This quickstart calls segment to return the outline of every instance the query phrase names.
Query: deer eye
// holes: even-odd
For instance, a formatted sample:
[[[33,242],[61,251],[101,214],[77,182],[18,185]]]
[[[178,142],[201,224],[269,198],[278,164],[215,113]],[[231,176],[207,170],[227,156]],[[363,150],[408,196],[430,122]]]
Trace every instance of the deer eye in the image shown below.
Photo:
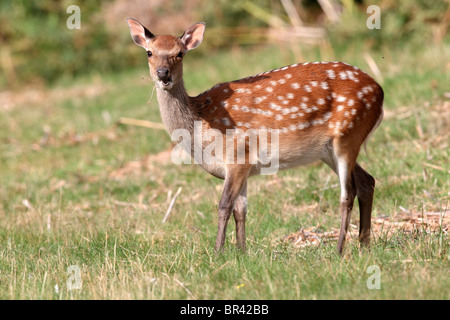
[[[153,55],[151,51],[147,51],[147,56],[150,57]]]
[[[178,58],[182,58],[183,57],[183,53],[184,52],[180,51],[177,56]]]

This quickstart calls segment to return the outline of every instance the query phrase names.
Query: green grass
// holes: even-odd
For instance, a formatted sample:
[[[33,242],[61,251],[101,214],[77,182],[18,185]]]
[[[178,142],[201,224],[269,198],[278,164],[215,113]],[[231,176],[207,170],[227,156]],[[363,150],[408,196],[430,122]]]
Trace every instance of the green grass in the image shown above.
[[[21,104],[9,110],[0,110],[0,299],[450,299],[448,235],[442,231],[436,234],[398,232],[392,237],[375,237],[370,251],[361,251],[355,242],[349,243],[342,258],[336,254],[335,243],[299,249],[284,241],[285,237],[303,227],[316,226],[328,230],[339,227],[337,177],[326,167],[319,164],[279,173],[277,182],[270,176],[251,178],[249,186],[249,208],[247,224],[248,250],[244,255],[235,249],[234,223],[230,222],[224,254],[216,256],[213,251],[217,222],[217,208],[222,182],[192,165],[178,165],[151,156],[167,149],[171,143],[165,131],[115,125],[119,117],[128,117],[160,121],[159,112],[143,55],[142,68],[117,74],[105,74],[83,78],[48,89],[49,93],[61,90],[64,98],[56,98],[50,94],[47,100],[36,104]],[[444,43],[403,57],[404,48],[391,48],[389,54],[373,52],[384,76],[386,118],[369,143],[367,156],[362,152],[358,161],[378,180],[373,216],[398,214],[400,206],[414,212],[447,210],[449,195],[449,120],[448,103],[444,98],[449,73],[443,72],[450,47]],[[285,50],[267,49],[218,52],[203,60],[185,59],[185,82],[191,95],[198,94],[215,83],[234,79],[295,62],[294,53]],[[368,278],[367,267],[377,264],[381,271],[381,290],[368,290],[366,283]],[[69,290],[67,267],[77,265],[81,269],[82,290]],[[370,72],[359,52],[350,47],[339,58]],[[168,207],[168,193],[174,191],[183,186],[167,224],[162,219]],[[82,93],[87,88],[102,88],[97,95],[70,94],[70,88],[81,88]],[[304,60],[319,60],[324,57],[315,50],[303,50]],[[357,224],[359,211],[354,209],[352,223]],[[433,169],[424,162],[444,169]]]

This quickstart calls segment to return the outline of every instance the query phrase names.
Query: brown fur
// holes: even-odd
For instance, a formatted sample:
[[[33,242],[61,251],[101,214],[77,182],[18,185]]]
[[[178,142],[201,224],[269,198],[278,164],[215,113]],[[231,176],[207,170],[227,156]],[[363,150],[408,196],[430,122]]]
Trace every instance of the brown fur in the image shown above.
[[[194,121],[201,122],[203,134],[209,129],[214,129],[224,134],[229,130],[268,129],[278,129],[280,134],[279,157],[280,170],[320,160],[325,162],[338,174],[341,184],[341,227],[337,251],[342,252],[349,223],[354,197],[358,196],[361,218],[360,239],[363,244],[369,245],[371,213],[375,180],[356,163],[361,145],[376,128],[382,119],[383,92],[380,86],[367,74],[355,67],[339,62],[323,62],[296,64],[242,79],[217,85],[195,97],[188,96],[182,81],[182,54],[198,46],[203,38],[204,24],[196,24],[187,29],[181,38],[166,35],[149,37],[150,32],[136,21],[128,19],[134,42],[153,53],[148,59],[151,75],[156,85],[162,120],[170,134],[179,129],[186,129],[194,138]],[[223,193],[218,207],[218,230],[215,248],[219,253],[224,246],[227,224],[232,212],[236,223],[237,243],[240,248],[245,249],[245,223],[247,208],[247,177],[261,173],[261,164],[250,164],[249,149],[246,145],[246,164],[237,164],[224,157],[223,163],[199,164],[209,173],[225,180]],[[163,85],[156,72],[157,68],[168,68],[171,82]],[[196,148],[205,149],[209,142],[199,145],[192,139],[190,146],[191,156]],[[234,143],[236,149],[237,136]]]

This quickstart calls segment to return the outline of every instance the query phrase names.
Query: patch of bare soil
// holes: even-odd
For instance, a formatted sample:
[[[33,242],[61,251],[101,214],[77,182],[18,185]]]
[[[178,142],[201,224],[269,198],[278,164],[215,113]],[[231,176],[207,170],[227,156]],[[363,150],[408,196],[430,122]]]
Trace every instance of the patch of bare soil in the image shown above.
[[[165,164],[170,163],[171,157],[172,147],[167,149],[156,154],[148,155],[141,159],[128,162],[121,167],[117,169],[110,172],[109,177],[114,180],[123,180],[128,178],[132,176],[142,175],[144,173],[149,172],[156,169],[154,164]]]

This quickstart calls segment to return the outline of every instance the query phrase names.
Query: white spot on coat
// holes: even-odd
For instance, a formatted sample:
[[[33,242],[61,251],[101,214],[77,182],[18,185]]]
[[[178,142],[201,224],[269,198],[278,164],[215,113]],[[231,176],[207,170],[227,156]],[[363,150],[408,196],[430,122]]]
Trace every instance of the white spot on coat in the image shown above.
[[[329,78],[331,79],[335,79],[335,74],[334,70],[330,69],[328,70],[326,70],[326,72]]]

